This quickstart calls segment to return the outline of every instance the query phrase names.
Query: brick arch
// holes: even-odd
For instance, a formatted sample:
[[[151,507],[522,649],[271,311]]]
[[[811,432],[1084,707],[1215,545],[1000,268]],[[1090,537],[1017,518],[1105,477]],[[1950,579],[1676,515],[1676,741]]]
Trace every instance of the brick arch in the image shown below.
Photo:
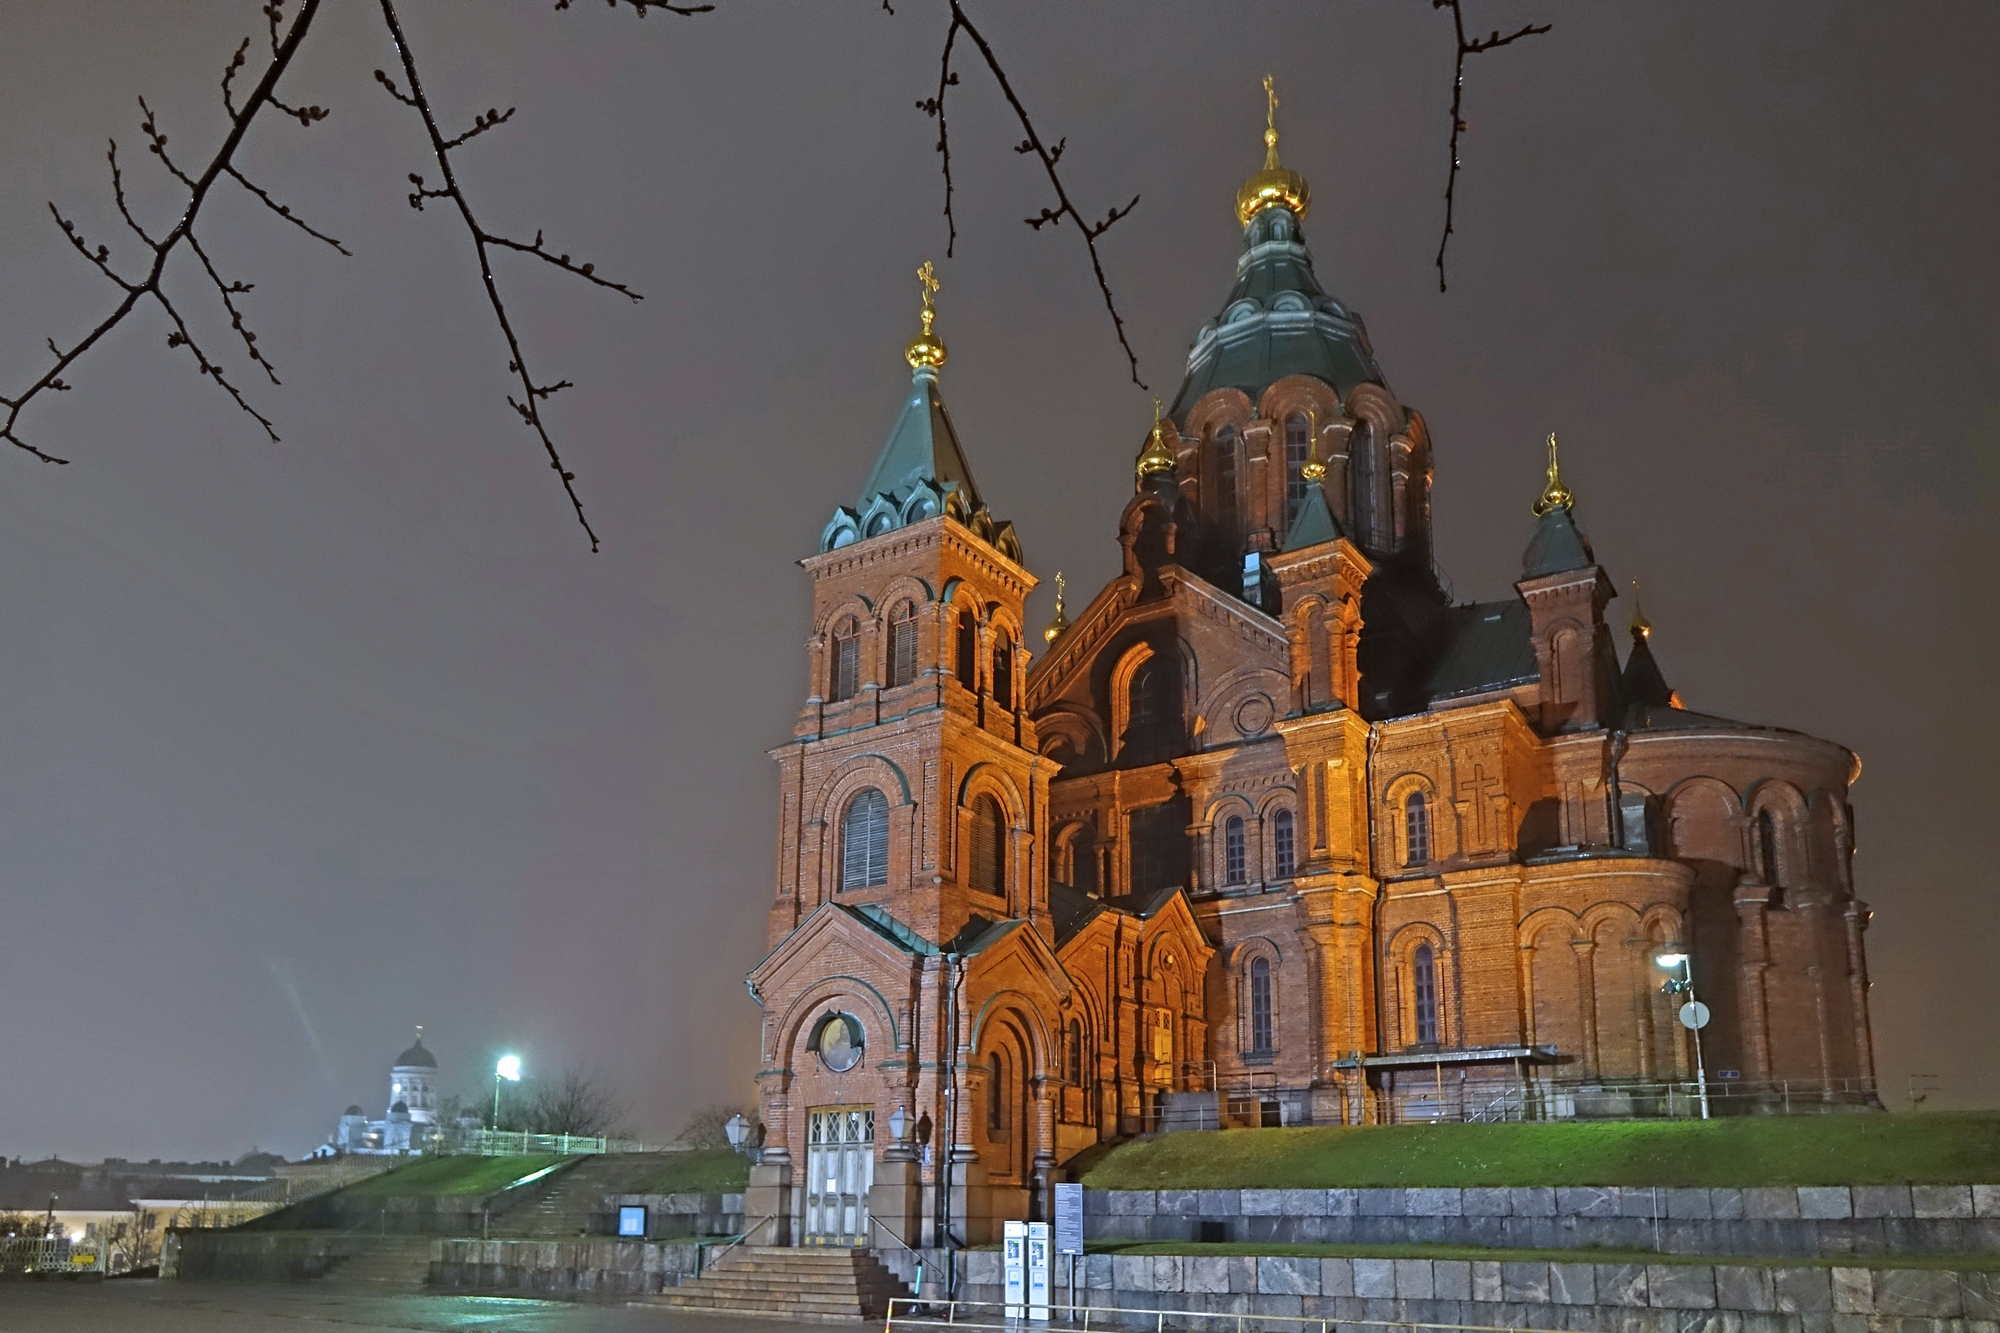
[[[815,637],[827,638],[844,617],[853,616],[858,624],[866,626],[877,620],[877,604],[859,593],[851,593],[828,605],[815,627]]]
[[[1653,989],[1649,948],[1640,911],[1630,904],[1605,901],[1588,907],[1580,920],[1580,931],[1588,943],[1584,994],[1588,1059],[1593,1073],[1601,1077],[1639,1077],[1646,1071],[1650,994]]]
[[[1384,942],[1385,992],[1391,1003],[1392,1043],[1403,1048],[1417,1044],[1417,1022],[1414,961],[1417,948],[1425,943],[1432,947],[1435,1004],[1440,1043],[1449,1045],[1461,1030],[1456,1002],[1457,990],[1453,982],[1456,961],[1443,930],[1430,921],[1412,921],[1401,926]]]
[[[1060,739],[1068,742],[1073,756],[1064,765],[1076,764],[1085,768],[1100,767],[1110,760],[1110,747],[1103,720],[1096,712],[1077,705],[1064,703],[1056,705],[1037,715],[1035,719],[1043,756],[1054,755],[1052,742]]]
[[[973,764],[967,771],[959,786],[956,803],[961,808],[969,809],[978,794],[991,794],[997,798],[1008,818],[1008,827],[1017,831],[1029,827],[1027,805],[1018,787],[1004,769],[990,761]]]
[[[822,780],[810,817],[821,820],[836,818],[852,794],[864,786],[877,786],[892,800],[892,804],[909,805],[913,800],[910,782],[899,766],[884,753],[869,752],[850,757]],[[887,776],[892,782],[866,781],[870,776]]]
[[[1257,935],[1238,942],[1224,957],[1224,981],[1232,1000],[1230,1009],[1234,1022],[1234,1049],[1242,1056],[1254,1052],[1252,978],[1252,966],[1259,958],[1267,961],[1271,971],[1271,1053],[1275,1053],[1283,1044],[1280,1038],[1285,957],[1283,947],[1270,936]],[[1261,1060],[1265,1053],[1257,1052]]]
[[[795,997],[775,1024],[772,1054],[784,1069],[795,1071],[794,1058],[801,1053],[805,1030],[829,1007],[836,1007],[841,999],[855,1000],[856,1017],[864,1020],[864,1048],[872,1044],[876,1033],[887,1034],[890,1052],[901,1053],[909,1049],[892,1005],[870,981],[850,974],[834,974],[817,979]]]
[[[1809,801],[1795,786],[1782,779],[1764,779],[1751,788],[1745,807],[1746,860],[1759,875],[1775,886],[1804,887],[1812,880],[1809,844],[1811,836]],[[1764,867],[1759,828],[1760,816],[1768,813],[1772,819],[1777,866]]]
[[[1446,820],[1447,810],[1436,781],[1431,775],[1419,770],[1406,770],[1392,778],[1384,788],[1382,798],[1391,864],[1398,869],[1418,869],[1410,864],[1405,804],[1412,793],[1422,791],[1425,797],[1431,863],[1446,860],[1456,852],[1455,820]]]
[[[1211,390],[1200,398],[1185,414],[1185,427],[1178,432],[1184,440],[1206,442],[1213,430],[1225,424],[1235,426],[1240,434],[1258,414],[1247,394],[1238,389],[1225,387]]]
[[[974,1078],[970,1081],[977,1092],[978,1108],[969,1141],[978,1145],[990,1178],[1027,1186],[1035,1157],[1044,1148],[1035,1097],[1036,1083],[1049,1075],[1047,1034],[1043,1031],[1037,1006],[1017,991],[1003,991],[990,998],[978,1017],[972,1041]],[[1007,1086],[995,1089],[992,1082],[992,1062],[998,1060]],[[996,1096],[1004,1101],[997,1132],[992,1110]],[[993,1007],[1004,999],[1020,1002],[1007,1004],[996,1013]]]
[[[1672,854],[1682,859],[1718,862],[1740,869],[1745,865],[1742,831],[1743,806],[1735,790],[1717,778],[1698,775],[1674,785],[1663,802],[1664,822]]]
[[[1587,1057],[1583,1002],[1585,990],[1581,958],[1576,946],[1582,931],[1579,917],[1565,908],[1545,907],[1524,917],[1517,931],[1529,977],[1530,1044],[1555,1048],[1561,1055],[1580,1064]]]

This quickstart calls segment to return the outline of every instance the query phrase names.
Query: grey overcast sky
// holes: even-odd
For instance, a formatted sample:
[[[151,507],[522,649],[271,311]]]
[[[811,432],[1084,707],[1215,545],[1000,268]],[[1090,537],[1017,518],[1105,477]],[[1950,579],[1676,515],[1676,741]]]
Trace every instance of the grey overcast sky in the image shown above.
[[[584,1060],[616,1080],[638,1132],[667,1135],[696,1104],[747,1098],[757,1017],[740,978],[759,959],[772,875],[776,745],[803,697],[806,582],[793,564],[870,467],[906,380],[918,261],[938,260],[946,394],[993,509],[1018,523],[1045,617],[1056,569],[1083,601],[1116,569],[1115,524],[1150,407],[1128,380],[1077,237],[1021,225],[1049,200],[986,73],[967,61],[952,101],[960,238],[947,262],[933,127],[912,105],[934,91],[946,13],[936,0],[792,4],[729,0],[696,20],[539,0],[404,0],[405,21],[447,123],[518,104],[514,121],[461,154],[467,190],[494,227],[548,238],[646,294],[640,305],[508,258],[498,268],[538,374],[577,382],[549,410],[605,549],[592,556],[535,444],[506,406],[506,359],[457,220],[407,208],[408,172],[428,170],[417,123],[369,77],[395,61],[373,4],[328,4],[282,92],[333,112],[311,130],[274,118],[250,137],[253,177],[355,251],[345,260],[226,192],[205,231],[286,383],[275,389],[244,369],[189,271],[179,290],[284,441],[274,446],[142,318],[117,334],[23,424],[71,467],[0,454],[0,1154],[143,1157],[310,1150],[350,1100],[380,1113],[390,1060],[421,1022],[450,1089],[478,1097],[502,1048],[543,1069]],[[1143,197],[1103,250],[1146,375],[1166,395],[1234,272],[1233,190],[1259,163],[1263,74],[1278,76],[1285,157],[1315,188],[1307,231],[1325,285],[1363,313],[1392,386],[1432,424],[1439,554],[1461,597],[1504,595],[1517,573],[1547,430],[1560,429],[1582,523],[1619,587],[1641,578],[1660,663],[1693,708],[1827,735],[1860,752],[1858,886],[1878,913],[1870,938],[1879,1065],[1887,1088],[1930,1072],[1961,1102],[2000,1097],[1993,819],[1996,447],[1996,7],[1991,5],[1467,3],[1479,31],[1552,19],[1554,33],[1471,61],[1450,292],[1436,290],[1452,56],[1450,21],[1425,3],[983,4],[976,10],[1088,212]],[[61,241],[49,199],[121,254],[103,149],[116,136],[147,219],[176,210],[135,128],[141,94],[189,161],[218,139],[220,68],[262,21],[255,0],[4,2],[0,8],[0,393],[16,390],[108,307],[111,290]]]

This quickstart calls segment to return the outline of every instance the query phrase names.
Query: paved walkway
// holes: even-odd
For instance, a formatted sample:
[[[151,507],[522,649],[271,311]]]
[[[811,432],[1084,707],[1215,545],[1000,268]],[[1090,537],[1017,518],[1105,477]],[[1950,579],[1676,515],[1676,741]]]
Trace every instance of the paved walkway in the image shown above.
[[[511,1298],[437,1294],[377,1294],[325,1287],[117,1280],[91,1283],[0,1282],[0,1333],[322,1333],[454,1333],[476,1330],[480,1333],[773,1333],[801,1326],[774,1321],[617,1305],[587,1305]]]

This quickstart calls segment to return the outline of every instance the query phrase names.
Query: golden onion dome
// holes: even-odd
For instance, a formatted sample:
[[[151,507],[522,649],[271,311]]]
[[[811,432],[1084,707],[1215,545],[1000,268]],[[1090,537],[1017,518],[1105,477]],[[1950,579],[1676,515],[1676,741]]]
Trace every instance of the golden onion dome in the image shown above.
[[[1155,396],[1155,423],[1147,442],[1136,462],[1136,472],[1141,481],[1155,474],[1172,474],[1177,468],[1177,456],[1170,439],[1176,435],[1169,423],[1162,417],[1160,400]]]
[[[1574,504],[1574,494],[1563,484],[1560,474],[1556,433],[1551,432],[1547,438],[1548,454],[1545,487],[1532,507],[1533,513],[1538,519],[1556,508],[1571,509]]]
[[[932,332],[936,314],[933,303],[935,294],[939,289],[932,263],[927,260],[917,271],[921,289],[923,305],[920,315],[922,326],[922,332],[906,346],[905,358],[913,369],[941,367],[947,357],[946,345]]]
[[[1264,136],[1267,151],[1263,168],[1244,183],[1236,197],[1236,214],[1240,223],[1247,226],[1251,219],[1266,208],[1277,206],[1285,207],[1303,220],[1310,206],[1310,188],[1301,174],[1281,165],[1277,148],[1279,135],[1275,127],[1275,111],[1278,104],[1273,79],[1267,75],[1263,81],[1267,96],[1267,127]]]
[[[1065,580],[1062,572],[1058,571],[1055,578],[1056,591],[1054,613],[1050,622],[1043,632],[1045,642],[1052,643],[1068,628],[1070,623],[1066,615],[1065,606]]]

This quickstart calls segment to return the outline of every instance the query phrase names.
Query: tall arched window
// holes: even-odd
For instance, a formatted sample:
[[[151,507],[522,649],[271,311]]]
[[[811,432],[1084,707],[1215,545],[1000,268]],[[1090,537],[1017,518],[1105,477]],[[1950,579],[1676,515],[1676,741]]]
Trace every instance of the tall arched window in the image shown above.
[[[1295,818],[1289,809],[1280,809],[1273,818],[1273,840],[1276,877],[1282,879],[1293,877],[1296,866]]]
[[[889,624],[889,685],[893,687],[910,684],[916,677],[917,643],[917,626],[916,609],[913,602],[905,601],[898,605],[892,613]]]
[[[1083,1035],[1080,1021],[1072,1017],[1068,1026],[1068,1081],[1075,1086],[1082,1087],[1084,1066],[1083,1055]]]
[[[887,802],[881,790],[869,788],[851,797],[843,816],[841,826],[841,889],[846,890],[882,885],[887,881],[888,815]]]
[[[836,626],[832,640],[830,698],[835,701],[851,700],[858,692],[860,675],[859,640],[859,625],[853,617],[846,617]]]
[[[1072,887],[1092,895],[1098,894],[1099,886],[1097,844],[1094,829],[1086,825],[1078,828],[1068,842],[1069,869],[1067,882]]]
[[[1005,1111],[1007,1096],[1005,1069],[1001,1055],[996,1051],[989,1056],[988,1068],[989,1082],[989,1095],[987,1113],[987,1125],[989,1137],[997,1140],[1005,1137],[1006,1127]]]
[[[1405,802],[1406,866],[1418,866],[1428,863],[1431,858],[1427,805],[1424,791],[1418,790],[1410,793]]]
[[[1011,641],[1005,631],[996,629],[993,638],[992,696],[996,705],[1001,709],[1011,711],[1013,707],[1012,694],[1012,672],[1013,658]]]
[[[1433,1045],[1438,1043],[1438,1015],[1435,959],[1431,944],[1426,942],[1418,945],[1412,956],[1412,986],[1415,1015],[1416,1040],[1418,1044]]]
[[[1229,885],[1241,885],[1247,881],[1247,843],[1244,820],[1239,816],[1232,816],[1225,822],[1224,841],[1224,884]]]
[[[1173,661],[1165,655],[1155,655],[1144,662],[1133,672],[1128,689],[1127,725],[1124,741],[1125,753],[1132,763],[1153,763],[1171,757],[1180,723],[1180,685]]]
[[[1760,867],[1766,884],[1776,886],[1781,883],[1775,820],[1770,810],[1766,809],[1758,813],[1756,821]]]
[[[971,612],[967,611],[959,615],[956,628],[956,658],[955,671],[960,684],[969,689],[976,689],[977,643],[977,632],[976,623]]]
[[[1216,479],[1216,494],[1213,512],[1218,529],[1222,534],[1233,535],[1237,527],[1238,501],[1238,435],[1234,426],[1225,424],[1217,430],[1214,440],[1214,475]]]
[[[1250,969],[1250,1045],[1252,1054],[1269,1054],[1274,1050],[1271,964],[1267,957],[1259,956],[1252,961]]]
[[[1302,472],[1310,454],[1310,425],[1305,414],[1295,413],[1287,417],[1285,425],[1285,454],[1286,464],[1288,519],[1295,517],[1299,507],[1307,495],[1307,482]]]
[[[971,885],[974,889],[1000,894],[1005,891],[1004,824],[1002,811],[998,801],[990,795],[981,794],[972,803],[971,856]]]
[[[1393,531],[1392,515],[1388,513],[1387,471],[1372,424],[1364,419],[1355,424],[1349,442],[1349,495],[1351,524],[1363,549],[1372,554],[1387,554],[1392,544],[1388,535]]]

